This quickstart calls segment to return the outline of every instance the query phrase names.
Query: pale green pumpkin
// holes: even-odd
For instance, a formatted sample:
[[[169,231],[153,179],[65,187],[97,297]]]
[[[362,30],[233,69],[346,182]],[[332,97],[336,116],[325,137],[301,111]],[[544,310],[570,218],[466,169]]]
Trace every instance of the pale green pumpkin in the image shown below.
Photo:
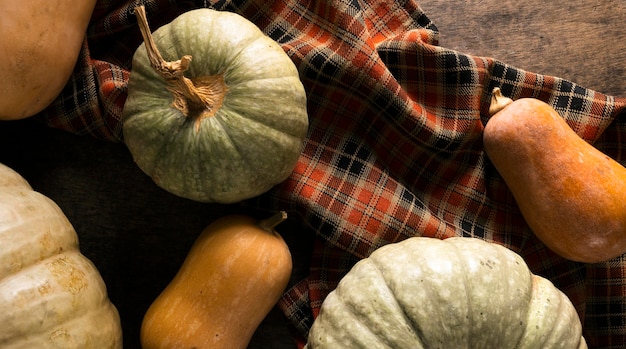
[[[415,236],[401,242],[384,246],[356,264],[324,301],[319,315],[315,320],[308,337],[307,349],[332,348],[391,348],[395,349],[444,348],[486,348],[565,349],[588,348],[582,334],[582,327],[576,311],[569,299],[548,280],[532,274],[521,257],[505,247],[473,238],[456,237],[443,240]]]
[[[301,153],[308,126],[305,91],[295,65],[278,44],[252,23],[238,14],[207,9],[198,9],[183,14],[150,35],[143,8],[137,8],[145,41],[134,54],[128,88],[128,95],[123,114],[123,130],[124,140],[138,166],[161,187],[176,195],[203,202],[232,203],[260,195],[287,178],[292,172]],[[147,48],[155,55],[149,57]]]

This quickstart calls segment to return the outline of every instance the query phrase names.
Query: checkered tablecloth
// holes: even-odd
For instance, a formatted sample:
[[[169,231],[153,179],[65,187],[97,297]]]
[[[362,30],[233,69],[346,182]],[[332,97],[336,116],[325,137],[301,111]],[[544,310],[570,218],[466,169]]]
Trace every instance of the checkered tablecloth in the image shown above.
[[[418,235],[444,238],[457,235],[470,236],[502,244],[521,254],[535,273],[548,278],[569,296],[583,320],[585,337],[592,348],[619,348],[626,347],[626,260],[619,258],[601,264],[581,264],[559,258],[534,237],[523,220],[510,192],[483,152],[481,135],[486,119],[491,90],[497,85],[510,97],[535,97],[552,105],[581,137],[624,164],[622,139],[626,139],[626,99],[604,95],[560,78],[525,71],[488,57],[477,57],[438,46],[438,30],[415,1],[368,0],[272,1],[265,0],[241,1],[101,0],[97,4],[74,75],[60,97],[38,117],[52,127],[122,143],[120,120],[125,98],[131,58],[141,39],[132,10],[137,4],[144,4],[153,30],[192,8],[205,7],[242,13],[281,45],[297,66],[307,92],[310,129],[302,156],[291,178],[251,203],[267,209],[286,209],[316,235],[309,276],[287,291],[279,304],[300,336],[304,336],[319,310],[322,301],[354,263],[382,245]]]

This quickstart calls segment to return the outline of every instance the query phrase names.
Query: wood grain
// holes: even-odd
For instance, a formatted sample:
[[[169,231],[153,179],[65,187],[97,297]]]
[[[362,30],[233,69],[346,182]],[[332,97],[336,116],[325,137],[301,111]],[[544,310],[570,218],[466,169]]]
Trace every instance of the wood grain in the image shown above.
[[[420,6],[437,26],[440,34],[440,46],[479,56],[493,57],[518,68],[537,73],[561,77],[596,91],[615,96],[626,97],[626,63],[624,59],[626,48],[626,27],[623,22],[626,17],[626,2],[619,0],[596,1],[574,0],[565,2],[532,0],[522,1],[480,0],[449,1],[445,0],[421,0]]]

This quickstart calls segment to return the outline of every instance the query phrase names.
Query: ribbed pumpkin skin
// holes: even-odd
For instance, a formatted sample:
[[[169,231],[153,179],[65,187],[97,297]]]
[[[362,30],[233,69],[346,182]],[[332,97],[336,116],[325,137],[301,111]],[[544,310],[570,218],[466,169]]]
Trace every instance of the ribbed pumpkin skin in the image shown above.
[[[521,257],[504,247],[473,238],[451,238],[444,240],[421,237],[414,237],[401,242],[384,246],[356,264],[342,280],[336,289],[327,296],[309,334],[307,349],[328,348],[412,348],[522,348],[531,349],[562,348],[587,348],[577,314],[569,299],[548,280],[532,274]]]
[[[287,178],[291,173],[300,155],[308,126],[305,91],[294,64],[277,43],[265,35],[253,24],[237,14],[206,9],[199,9],[185,13],[153,33],[156,46],[166,61],[175,61],[186,55],[192,55],[191,65],[185,76],[191,79],[207,76],[221,76],[227,88],[222,105],[212,116],[199,119],[187,116],[172,105],[173,97],[165,81],[150,65],[144,43],[139,47],[134,56],[123,120],[124,140],[138,166],[162,188],[176,195],[203,202],[231,203],[259,195]]]
[[[7,349],[57,348],[70,349],[122,349],[122,334],[118,312],[108,298],[105,285],[97,269],[78,249],[78,238],[72,226],[60,209],[52,200],[33,190],[20,175],[0,163],[0,310],[0,348]]]

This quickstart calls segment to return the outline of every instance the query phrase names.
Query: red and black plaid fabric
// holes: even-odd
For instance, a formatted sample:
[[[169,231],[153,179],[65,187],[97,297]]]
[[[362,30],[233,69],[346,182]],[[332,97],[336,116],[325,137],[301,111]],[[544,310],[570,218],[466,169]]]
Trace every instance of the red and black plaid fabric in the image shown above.
[[[498,85],[511,98],[534,97],[551,104],[581,137],[624,164],[622,139],[626,139],[626,99],[607,96],[562,79],[521,70],[494,59],[468,55],[438,46],[438,29],[414,1],[369,0],[183,1],[160,0],[144,1],[103,0],[97,4],[80,59],[72,79],[56,102],[39,117],[55,128],[121,142],[121,118],[132,54],[141,41],[132,10],[137,4],[144,3],[153,30],[181,13],[200,6],[241,13],[278,42],[297,65],[307,92],[310,129],[303,153],[292,177],[252,203],[268,209],[288,209],[316,234],[309,276],[287,291],[279,304],[303,339],[324,299],[353,264],[380,246],[414,236],[444,237],[463,235],[500,243],[522,255],[535,273],[548,278],[571,298],[584,322],[584,335],[592,348],[616,348],[626,346],[626,261],[622,258],[599,264],[580,264],[559,258],[534,237],[523,220],[510,192],[483,152],[481,133],[487,120],[490,91]]]

